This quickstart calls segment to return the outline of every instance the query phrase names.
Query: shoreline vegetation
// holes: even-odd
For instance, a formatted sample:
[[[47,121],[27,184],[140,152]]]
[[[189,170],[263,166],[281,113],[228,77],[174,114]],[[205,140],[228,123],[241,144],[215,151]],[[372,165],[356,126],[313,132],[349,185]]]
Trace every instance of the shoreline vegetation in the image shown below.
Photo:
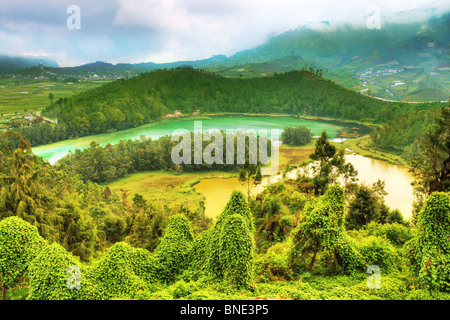
[[[351,202],[356,209],[367,194],[372,204],[362,203],[364,207],[373,209],[374,218],[360,229],[344,226],[346,197],[343,187],[331,186],[325,194],[320,195],[310,188],[314,181],[306,179],[301,181],[287,180],[268,187],[250,202],[242,192],[233,192],[216,222],[205,215],[205,196],[194,188],[202,179],[215,178],[227,179],[238,177],[238,172],[208,171],[189,172],[145,171],[130,174],[108,183],[96,184],[79,180],[79,176],[50,166],[50,174],[45,176],[46,187],[51,186],[63,205],[57,210],[49,206],[48,213],[55,213],[54,222],[61,217],[70,221],[75,217],[81,217],[79,224],[68,230],[61,229],[57,235],[65,236],[74,230],[85,232],[75,237],[67,237],[72,243],[61,245],[56,242],[49,245],[37,236],[38,228],[32,228],[16,217],[4,219],[0,227],[0,234],[28,228],[32,254],[22,266],[24,271],[29,266],[28,282],[11,282],[8,298],[49,299],[68,292],[68,299],[239,299],[347,299],[351,300],[374,299],[449,299],[448,293],[442,293],[407,268],[420,267],[421,255],[415,244],[430,243],[438,238],[423,239],[415,235],[409,224],[380,202],[376,187],[358,189]],[[340,146],[363,156],[372,157],[393,164],[402,164],[400,157],[373,149],[368,134],[359,136],[354,131],[358,126],[357,122],[315,118],[308,120],[356,123],[338,134],[343,138],[351,138],[340,143],[329,142],[335,147]],[[280,171],[307,163],[313,150],[322,150],[313,141],[303,146],[280,146]],[[424,207],[419,217],[423,223],[437,223],[430,218],[443,206],[449,207],[448,194],[436,194]],[[67,264],[71,265],[80,265],[84,280],[81,291],[66,291]],[[367,265],[378,265],[382,270],[382,290],[372,290],[367,287]],[[181,112],[143,126],[156,126],[165,122],[226,116],[231,114],[191,114],[184,117]],[[56,191],[58,178],[69,189],[65,195]],[[94,234],[86,241],[86,232],[98,227],[98,235]],[[97,238],[102,239],[100,250],[94,246]],[[72,246],[86,243],[93,246],[88,248]],[[79,252],[87,251],[86,255],[80,263]],[[290,115],[264,115],[269,116],[297,117]],[[92,141],[92,136],[84,136],[85,141]],[[11,257],[8,261],[17,261],[22,258]],[[115,131],[118,137],[126,130]],[[88,162],[80,162],[80,167],[85,167]],[[40,190],[33,190],[36,199]],[[16,152],[10,158],[21,156]],[[80,229],[87,222],[85,231]],[[95,159],[101,159],[99,151]],[[45,230],[46,224],[38,225]],[[11,250],[19,253],[25,250]],[[5,245],[9,245],[6,235]],[[21,232],[12,235],[19,237]]]

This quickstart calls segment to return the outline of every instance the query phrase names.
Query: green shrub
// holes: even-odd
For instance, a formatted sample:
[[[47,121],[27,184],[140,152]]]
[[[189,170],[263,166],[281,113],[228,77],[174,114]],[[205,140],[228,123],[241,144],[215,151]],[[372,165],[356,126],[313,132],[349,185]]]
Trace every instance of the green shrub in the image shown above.
[[[306,197],[302,194],[296,191],[291,195],[290,199],[289,197],[289,202],[288,206],[291,213],[295,213],[303,209],[306,203]]]
[[[105,253],[97,264],[93,266],[91,273],[93,281],[97,284],[107,298],[113,298],[128,297],[132,298],[141,291],[151,290],[151,283],[156,282],[158,278],[157,261],[154,256],[144,249],[137,249],[133,248],[123,241],[115,244]]]
[[[264,208],[265,214],[271,217],[279,213],[282,209],[282,204],[283,206],[281,199],[277,196],[268,194],[265,198],[264,201]]]
[[[31,262],[29,268],[29,294],[27,299],[32,300],[92,300],[106,298],[99,289],[91,280],[88,269],[83,267],[75,258],[72,254],[68,252],[61,245],[54,243],[44,248]],[[80,272],[79,274],[75,271],[77,268]],[[68,267],[75,268],[71,271]],[[77,274],[79,277],[79,283],[77,279]]]
[[[24,277],[31,262],[47,244],[45,240],[39,235],[37,228],[29,223],[24,221],[20,218],[12,216],[4,219],[0,221],[0,283],[5,291],[13,286]]]
[[[187,283],[183,281],[179,281],[172,285],[173,289],[171,290],[170,291],[174,299],[186,298],[188,297],[194,292],[198,290],[198,288],[195,282],[189,282]]]
[[[309,203],[305,208],[303,216],[293,233],[293,239],[290,257],[290,262],[291,266],[295,272],[311,271],[315,263],[317,256],[321,251],[330,253],[326,256],[331,257],[328,266],[346,273],[350,273],[363,267],[363,260],[355,246],[346,233],[343,225],[344,219],[344,211],[345,199],[343,189],[339,186],[333,186],[328,189],[326,193],[316,201]]]
[[[415,237],[405,244],[405,250],[410,266],[420,281],[426,288],[436,290],[450,292],[450,192],[437,192],[430,195],[417,217],[417,231]]]
[[[189,265],[189,269],[192,279],[196,280],[201,276],[207,274],[207,263],[210,252],[209,244],[212,230],[205,230],[198,235],[195,239],[192,246],[188,257]]]
[[[247,288],[250,284],[252,275],[254,248],[253,233],[253,220],[244,195],[241,191],[233,191],[232,196],[212,229],[201,234],[195,240],[189,255],[190,269],[193,275],[194,279],[205,278],[215,282],[224,281],[229,284],[235,289]]]
[[[413,237],[413,233],[411,228],[402,225],[397,223],[391,223],[380,225],[375,222],[372,222],[367,225],[368,234],[381,237],[385,237],[389,240],[395,245],[402,246]]]
[[[221,231],[219,249],[220,250],[219,257],[220,271],[223,275],[224,280],[228,281],[232,286],[238,289],[245,289],[249,287],[252,279],[254,246],[252,234],[248,228],[248,223],[240,214],[235,214],[228,217],[225,221]]]
[[[183,215],[179,214],[171,217],[163,238],[156,249],[155,253],[158,259],[161,271],[163,269],[165,281],[169,282],[173,282],[178,275],[182,273],[182,271],[188,268],[188,256],[192,246],[193,240],[193,234],[188,219]]]
[[[278,229],[276,233],[276,241],[284,241],[288,236],[290,234],[294,227],[294,223],[293,216],[291,215],[282,215],[279,220],[279,225]]]
[[[289,261],[288,250],[284,248],[284,244],[280,243],[275,245],[268,249],[267,253],[259,256],[255,261],[255,277],[258,282],[267,282],[285,280],[292,280],[292,272],[289,265]]]
[[[396,270],[400,262],[399,256],[396,250],[393,246],[390,241],[385,238],[378,237],[374,236],[370,236],[363,242],[358,244],[358,248],[368,266],[373,265],[379,266],[383,273],[388,273],[392,271]]]

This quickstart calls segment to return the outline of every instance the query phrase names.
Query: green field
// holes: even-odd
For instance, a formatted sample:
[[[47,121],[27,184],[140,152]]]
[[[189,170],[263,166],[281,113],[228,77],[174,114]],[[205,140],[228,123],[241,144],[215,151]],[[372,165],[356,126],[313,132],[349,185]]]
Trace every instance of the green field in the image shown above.
[[[108,185],[112,191],[121,192],[125,191],[131,199],[137,193],[141,195],[146,199],[152,203],[160,203],[171,208],[178,204],[184,203],[190,210],[194,211],[202,207],[203,196],[195,191],[191,186],[198,180],[200,176],[214,176],[214,173],[187,173],[176,175],[172,173],[164,172],[159,172],[145,172],[133,174],[129,176],[104,185]]]
[[[0,120],[3,122],[21,118],[26,113],[34,113],[40,110],[50,104],[49,95],[51,92],[54,96],[54,101],[57,101],[59,98],[68,97],[86,90],[105,84],[108,81],[88,81],[79,83],[59,82],[38,79],[34,80],[0,79]]]

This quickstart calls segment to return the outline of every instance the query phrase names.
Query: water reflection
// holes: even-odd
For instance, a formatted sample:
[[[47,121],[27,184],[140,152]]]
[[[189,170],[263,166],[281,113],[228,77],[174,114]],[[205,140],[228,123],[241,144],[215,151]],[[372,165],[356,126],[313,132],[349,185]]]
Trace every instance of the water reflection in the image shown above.
[[[411,184],[413,178],[406,168],[395,165],[382,161],[368,158],[355,154],[346,155],[346,160],[352,164],[358,172],[359,182],[370,185],[380,179],[386,181],[385,191],[389,194],[385,196],[385,203],[392,209],[399,209],[405,219],[411,218],[411,208],[413,200],[413,190]],[[212,178],[210,179],[204,179],[194,186],[197,191],[202,193],[205,197],[205,214],[210,217],[215,218],[222,212],[234,189],[241,190],[246,194],[247,190],[237,178]],[[263,191],[264,187],[281,179],[283,175],[280,174],[264,178],[261,184],[252,189],[252,194],[256,194]],[[287,178],[295,179],[298,173],[296,169],[287,174]]]

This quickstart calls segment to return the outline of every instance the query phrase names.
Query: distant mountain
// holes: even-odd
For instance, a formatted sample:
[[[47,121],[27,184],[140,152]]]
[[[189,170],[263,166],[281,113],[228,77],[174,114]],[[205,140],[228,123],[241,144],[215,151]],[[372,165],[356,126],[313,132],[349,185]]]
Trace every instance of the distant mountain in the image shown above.
[[[66,67],[56,68],[44,63],[44,72],[46,75],[83,76],[96,74],[100,75],[135,74],[152,71],[158,69],[169,69],[187,66],[200,69],[205,68],[214,68],[222,65],[229,59],[224,55],[216,55],[207,59],[192,61],[180,61],[169,63],[161,63],[159,64],[151,62],[139,63],[136,64],[126,63],[111,64],[106,62],[98,61],[74,67]],[[24,76],[37,76],[41,75],[41,68],[35,64],[31,66],[22,67],[22,70],[18,71],[13,71]],[[12,73],[8,70],[2,73]]]
[[[65,75],[118,75],[122,77],[160,69],[169,69],[185,66],[190,66],[197,69],[204,69],[231,78],[246,78],[266,76],[288,71],[313,68],[321,70],[323,76],[345,87],[368,95],[391,100],[407,101],[446,100],[450,97],[450,13],[439,16],[435,16],[425,21],[409,23],[397,23],[387,22],[383,24],[381,29],[371,29],[346,25],[333,27],[327,22],[320,23],[321,27],[306,25],[270,38],[266,43],[257,47],[239,52],[230,57],[218,55],[203,60],[162,63],[145,62],[134,64],[121,63],[115,65],[100,61],[71,68],[49,69],[50,74]],[[25,70],[22,74],[26,75],[38,73],[38,69]],[[4,64],[0,61],[0,72],[8,72]],[[21,66],[16,64],[15,70]]]
[[[0,73],[13,73],[21,70],[27,68],[35,66],[39,66],[41,60],[40,58],[23,56],[16,56],[0,55]],[[59,67],[56,61],[49,59],[42,59],[43,65],[50,67]]]
[[[308,26],[303,26],[271,38],[264,44],[255,48],[238,52],[227,60],[226,66],[257,64],[281,59],[285,57],[294,55],[300,57],[309,64],[322,69],[325,76],[349,88],[388,99],[410,100],[410,93],[427,88],[439,91],[441,96],[450,96],[450,13],[441,16],[432,18],[424,22],[417,22],[405,24],[387,23],[380,29],[359,28],[345,25],[334,28],[313,29]],[[349,74],[357,83],[349,81]],[[427,78],[429,82],[422,82]]]

